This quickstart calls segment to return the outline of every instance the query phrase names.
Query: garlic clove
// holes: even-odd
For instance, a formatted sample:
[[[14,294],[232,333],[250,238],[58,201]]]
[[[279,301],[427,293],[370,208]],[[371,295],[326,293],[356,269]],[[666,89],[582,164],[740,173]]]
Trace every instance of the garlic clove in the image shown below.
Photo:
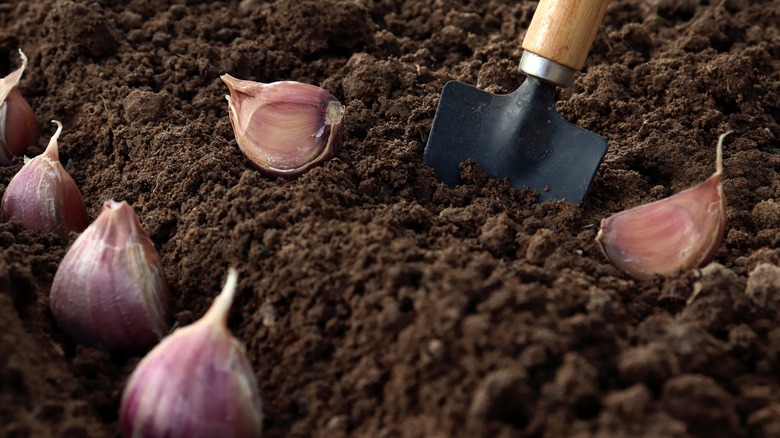
[[[655,275],[669,275],[679,270],[691,269],[704,265],[713,259],[725,234],[726,226],[726,206],[721,184],[722,166],[722,142],[729,131],[719,137],[717,148],[716,172],[704,182],[670,197],[621,212],[601,221],[601,228],[596,239],[605,255],[615,266],[637,279],[645,279]]]
[[[168,327],[166,321],[170,298],[170,294],[157,251],[142,227],[131,207],[125,202],[106,201],[98,217],[76,240],[66,254],[59,266],[54,278],[50,295],[50,307],[60,327],[67,333],[79,341],[88,345],[102,344],[109,350],[132,354],[147,351],[168,333]]]
[[[262,422],[262,406],[255,375],[242,347],[227,328],[227,319],[237,284],[237,272],[230,268],[227,281],[221,293],[204,316],[193,324],[176,330],[145,356],[129,378],[122,397],[119,418],[122,431],[125,436],[163,437],[260,437]]]
[[[3,220],[7,221],[13,217],[19,219],[26,228],[49,232],[55,231],[65,238],[71,232],[82,232],[87,226],[87,212],[80,192],[73,179],[65,170],[58,158],[58,138],[62,130],[62,124],[58,121],[53,121],[58,127],[44,153],[32,159],[27,160],[25,164],[9,183],[2,198],[2,210]]]
[[[17,87],[27,63],[27,59],[23,52],[19,50],[22,61],[22,66],[4,78],[0,80],[0,165],[7,166],[11,165],[13,157],[23,155],[27,148],[38,143],[39,137],[35,115],[27,102],[23,97]]]
[[[230,118],[239,148],[256,167],[272,175],[289,176],[300,174],[314,165],[330,158],[339,146],[343,135],[343,107],[339,101],[324,89],[313,85],[290,81],[263,83],[237,79],[225,73],[221,78],[228,87],[230,94],[227,98]]]
[[[25,54],[24,54],[21,49],[19,51],[22,62],[22,66],[5,77],[0,80],[0,101],[5,101],[6,97],[8,96],[12,89],[16,87],[20,81],[27,64],[28,60]]]

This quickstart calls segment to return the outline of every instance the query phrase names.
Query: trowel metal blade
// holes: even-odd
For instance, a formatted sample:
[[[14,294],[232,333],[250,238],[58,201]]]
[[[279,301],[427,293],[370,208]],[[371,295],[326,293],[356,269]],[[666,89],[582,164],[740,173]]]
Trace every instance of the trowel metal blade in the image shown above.
[[[555,110],[555,86],[543,82],[530,76],[513,94],[497,95],[480,90],[473,86],[452,80],[444,86],[424,154],[424,161],[433,168],[440,179],[451,187],[460,183],[460,164],[469,159],[474,159],[488,176],[499,179],[508,179],[512,186],[519,189],[526,186],[540,193],[539,202],[561,199],[574,203],[581,202],[607,150],[607,143],[604,138],[563,119]]]

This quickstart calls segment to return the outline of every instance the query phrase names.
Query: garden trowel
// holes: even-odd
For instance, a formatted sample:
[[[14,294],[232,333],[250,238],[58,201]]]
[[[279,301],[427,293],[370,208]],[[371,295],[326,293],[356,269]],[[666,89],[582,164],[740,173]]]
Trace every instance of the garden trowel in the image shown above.
[[[539,202],[561,199],[574,203],[581,202],[607,150],[607,143],[604,138],[564,120],[555,109],[556,86],[569,86],[576,71],[582,68],[608,4],[608,0],[540,0],[525,37],[519,68],[528,78],[513,94],[495,95],[457,81],[450,81],[444,86],[424,154],[424,161],[432,167],[442,181],[451,187],[460,183],[460,164],[469,159],[475,160],[489,177],[508,180],[512,186],[519,189],[525,186],[540,193]]]

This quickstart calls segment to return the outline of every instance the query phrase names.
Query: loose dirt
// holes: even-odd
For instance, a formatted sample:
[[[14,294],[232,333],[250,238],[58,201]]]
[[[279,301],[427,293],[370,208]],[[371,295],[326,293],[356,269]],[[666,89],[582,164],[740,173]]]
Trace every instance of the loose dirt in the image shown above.
[[[61,159],[83,193],[92,220],[106,199],[129,201],[158,248],[175,299],[171,325],[186,325],[201,316],[222,285],[229,265],[240,270],[239,293],[229,322],[256,370],[265,407],[265,436],[739,437],[780,435],[780,139],[780,1],[612,0],[582,75],[559,95],[558,110],[568,120],[609,139],[609,151],[583,204],[533,204],[531,195],[485,177],[474,164],[463,165],[464,185],[451,189],[441,185],[421,158],[442,85],[452,78],[498,93],[514,91],[525,79],[516,71],[523,38],[536,2],[444,0],[115,1],[22,0],[0,4],[0,75],[18,67],[18,47],[31,59],[20,86],[35,112],[43,138],[28,154],[40,154],[54,129],[50,119],[62,120]],[[77,345],[59,330],[48,309],[48,290],[58,264],[73,240],[25,230],[14,220],[0,225],[0,434],[7,436],[116,436],[118,403],[126,379],[139,360]],[[701,182],[714,172],[716,138],[726,130],[723,186],[728,206],[728,233],[713,263],[704,269],[636,282],[609,264],[594,242],[600,219],[627,208],[665,197]],[[320,85],[339,98],[346,107],[344,144],[333,160],[294,180],[268,178],[254,170],[238,150],[228,117],[222,73],[256,81],[294,80]],[[0,169],[0,192],[23,164]]]

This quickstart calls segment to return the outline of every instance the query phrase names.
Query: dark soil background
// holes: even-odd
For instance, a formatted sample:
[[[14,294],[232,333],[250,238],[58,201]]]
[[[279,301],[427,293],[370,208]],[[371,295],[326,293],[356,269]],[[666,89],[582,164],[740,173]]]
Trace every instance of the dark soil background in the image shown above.
[[[265,436],[545,436],[780,437],[780,177],[780,1],[613,0],[582,75],[560,94],[558,109],[565,118],[607,138],[611,147],[583,205],[530,203],[528,196],[465,165],[466,184],[452,190],[441,185],[421,158],[442,85],[453,78],[496,92],[513,92],[524,80],[517,70],[521,42],[537,2],[445,0],[114,1],[18,0],[0,3],[0,76],[16,68],[20,46],[31,60],[19,87],[36,113],[43,138],[30,155],[41,153],[54,129],[50,119],[62,120],[61,159],[83,193],[92,220],[106,199],[128,200],[158,248],[174,297],[173,324],[184,325],[201,316],[223,283],[228,265],[240,269],[240,289],[229,323],[256,370],[265,405]],[[117,411],[124,382],[140,358],[114,357],[102,349],[77,346],[59,331],[48,309],[48,289],[60,260],[73,240],[24,230],[14,221],[0,225],[0,436],[115,436]],[[729,221],[726,239],[711,266],[649,281],[634,281],[607,263],[594,241],[600,219],[630,207],[665,197],[701,182],[714,172],[716,138],[726,130],[724,185]],[[236,146],[219,75],[262,81],[295,80],[324,86],[346,105],[345,141],[334,159],[295,180],[269,179],[251,168]],[[0,192],[23,164],[21,159],[0,171]]]

